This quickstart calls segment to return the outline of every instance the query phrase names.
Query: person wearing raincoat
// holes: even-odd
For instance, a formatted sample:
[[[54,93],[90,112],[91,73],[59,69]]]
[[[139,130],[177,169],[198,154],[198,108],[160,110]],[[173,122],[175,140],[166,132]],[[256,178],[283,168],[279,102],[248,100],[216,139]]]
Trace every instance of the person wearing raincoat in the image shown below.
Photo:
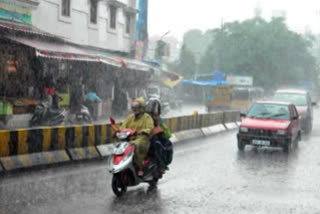
[[[143,170],[142,172],[143,164],[149,150],[150,144],[150,135],[154,127],[153,120],[149,114],[145,113],[145,109],[144,99],[142,98],[138,98],[133,101],[131,105],[131,109],[133,112],[133,114],[129,115],[124,121],[121,126],[120,129],[131,129],[136,131],[137,132],[137,136],[135,140],[133,142],[136,146],[134,160],[138,168],[137,173],[138,171],[138,176],[143,176]]]

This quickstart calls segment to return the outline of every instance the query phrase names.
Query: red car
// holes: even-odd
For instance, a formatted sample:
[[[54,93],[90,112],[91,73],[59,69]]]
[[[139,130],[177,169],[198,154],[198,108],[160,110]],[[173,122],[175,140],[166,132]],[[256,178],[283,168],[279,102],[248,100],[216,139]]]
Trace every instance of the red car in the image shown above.
[[[238,150],[243,151],[246,145],[260,146],[279,147],[283,148],[284,152],[289,152],[292,145],[297,145],[301,138],[300,119],[298,112],[296,108],[293,104],[285,102],[273,101],[260,101],[253,104],[246,115],[240,115],[244,117],[240,125],[239,131],[237,135],[238,145]]]

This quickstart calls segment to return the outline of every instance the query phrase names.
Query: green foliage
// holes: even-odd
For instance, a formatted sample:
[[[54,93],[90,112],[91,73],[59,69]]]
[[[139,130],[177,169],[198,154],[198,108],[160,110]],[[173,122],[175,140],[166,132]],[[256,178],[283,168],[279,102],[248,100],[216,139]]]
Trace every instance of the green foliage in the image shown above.
[[[195,30],[191,30],[185,33],[183,39],[183,45],[185,45],[188,50],[192,52],[195,57],[197,61],[199,61],[202,54],[203,55],[204,54],[206,50],[208,45],[211,43],[212,37],[211,31],[207,31],[206,33],[202,33],[202,31],[197,29],[193,29]]]
[[[183,45],[180,51],[180,54],[179,61],[178,61],[171,63],[167,63],[167,65],[168,69],[174,71],[185,77],[186,79],[191,78],[192,75],[195,74],[197,67],[197,65],[195,57],[191,51],[185,46],[187,45]]]
[[[296,83],[300,79],[308,80],[312,80],[316,78],[317,72],[316,59],[308,52],[312,44],[310,39],[306,40],[300,35],[288,29],[282,18],[275,18],[268,22],[258,17],[241,22],[228,23],[218,29],[212,30],[212,41],[201,58],[198,70],[202,73],[210,73],[216,68],[222,71],[230,74],[245,75],[250,75],[254,77],[254,80],[257,85],[276,87],[280,85]]]

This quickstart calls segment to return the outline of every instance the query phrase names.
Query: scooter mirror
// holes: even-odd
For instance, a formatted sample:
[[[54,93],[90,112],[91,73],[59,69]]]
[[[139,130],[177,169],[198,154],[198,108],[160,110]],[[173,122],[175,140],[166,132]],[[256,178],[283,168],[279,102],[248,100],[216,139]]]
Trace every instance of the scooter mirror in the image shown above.
[[[110,121],[113,126],[115,123],[115,119],[112,117],[110,117]]]

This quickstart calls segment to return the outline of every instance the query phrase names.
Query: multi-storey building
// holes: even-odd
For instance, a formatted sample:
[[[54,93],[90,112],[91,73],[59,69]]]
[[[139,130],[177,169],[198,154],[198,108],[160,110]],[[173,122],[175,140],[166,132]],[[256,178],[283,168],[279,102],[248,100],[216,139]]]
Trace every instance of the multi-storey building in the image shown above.
[[[63,98],[63,105],[72,106],[72,100],[77,101],[81,84],[85,84],[88,90],[93,90],[102,98],[103,102],[108,103],[113,102],[117,107],[120,103],[125,111],[128,96],[134,97],[144,88],[150,77],[150,66],[128,58],[134,55],[135,43],[135,34],[136,16],[138,12],[136,8],[136,0],[0,0],[0,104],[9,102],[6,97],[40,99],[39,93],[43,93],[43,88],[47,87],[45,79],[49,76],[55,80],[57,89]],[[26,111],[17,108],[11,103],[13,111],[5,112],[9,114],[22,113]],[[103,108],[110,113],[110,106]],[[0,115],[4,113],[0,108]]]
[[[44,31],[61,37],[68,41],[81,45],[108,50],[125,54],[129,54],[134,49],[134,35],[137,9],[136,8],[136,0],[41,0],[32,13],[32,24],[36,27]]]

